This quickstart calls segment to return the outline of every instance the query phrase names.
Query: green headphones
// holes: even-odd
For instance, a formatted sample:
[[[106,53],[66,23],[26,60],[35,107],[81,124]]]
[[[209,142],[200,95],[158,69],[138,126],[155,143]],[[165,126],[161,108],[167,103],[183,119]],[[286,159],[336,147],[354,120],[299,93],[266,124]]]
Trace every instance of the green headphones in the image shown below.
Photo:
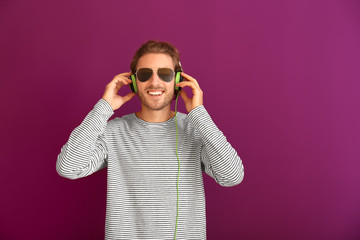
[[[180,91],[181,89],[181,87],[178,87],[175,85],[183,81],[183,77],[181,75],[182,69],[181,64],[179,61],[180,68],[181,69],[176,72],[175,73],[175,79],[174,88],[176,91]],[[136,78],[135,74],[132,74],[130,77],[130,79],[133,81],[129,85],[132,92],[137,93],[138,91],[137,85],[136,82]]]

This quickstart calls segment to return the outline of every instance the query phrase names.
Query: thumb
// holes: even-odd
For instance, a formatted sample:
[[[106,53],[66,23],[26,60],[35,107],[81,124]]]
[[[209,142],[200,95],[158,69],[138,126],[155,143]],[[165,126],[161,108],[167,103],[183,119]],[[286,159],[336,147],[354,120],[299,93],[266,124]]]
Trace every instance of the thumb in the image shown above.
[[[187,103],[189,101],[189,97],[187,96],[186,92],[182,90],[181,92],[180,90],[180,94],[184,102]]]
[[[133,92],[128,93],[127,95],[123,96],[124,103],[132,99],[136,94]]]

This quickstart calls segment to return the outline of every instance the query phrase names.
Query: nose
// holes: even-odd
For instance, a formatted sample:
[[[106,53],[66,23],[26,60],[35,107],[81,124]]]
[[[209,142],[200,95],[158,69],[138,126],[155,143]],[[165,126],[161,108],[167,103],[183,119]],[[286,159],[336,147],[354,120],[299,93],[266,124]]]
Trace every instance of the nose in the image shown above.
[[[151,84],[155,85],[161,83],[162,81],[159,77],[156,71],[154,71],[152,75],[148,81],[152,83]]]

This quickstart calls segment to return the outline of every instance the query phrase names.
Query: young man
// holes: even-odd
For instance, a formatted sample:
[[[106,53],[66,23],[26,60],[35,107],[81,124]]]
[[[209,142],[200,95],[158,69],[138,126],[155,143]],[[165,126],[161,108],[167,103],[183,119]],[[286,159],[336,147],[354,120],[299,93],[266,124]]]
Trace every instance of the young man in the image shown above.
[[[202,174],[202,170],[215,179],[221,186],[232,186],[240,183],[245,175],[241,159],[212,120],[203,105],[203,94],[197,81],[181,71],[182,82],[175,84],[175,76],[181,69],[178,50],[167,42],[147,41],[136,53],[131,64],[131,72],[119,74],[108,84],[102,97],[78,127],[72,132],[68,141],[62,148],[57,161],[57,171],[61,176],[71,179],[85,177],[107,166],[107,205],[105,239],[206,239],[205,199]],[[138,112],[108,121],[115,111],[138,94],[143,108]],[[180,91],[180,95],[184,101],[188,114],[171,112],[170,103],[174,99],[175,87],[191,87],[193,96],[189,98],[184,91]],[[133,83],[129,78],[133,73],[137,92],[132,92],[122,97],[117,94],[120,88]]]

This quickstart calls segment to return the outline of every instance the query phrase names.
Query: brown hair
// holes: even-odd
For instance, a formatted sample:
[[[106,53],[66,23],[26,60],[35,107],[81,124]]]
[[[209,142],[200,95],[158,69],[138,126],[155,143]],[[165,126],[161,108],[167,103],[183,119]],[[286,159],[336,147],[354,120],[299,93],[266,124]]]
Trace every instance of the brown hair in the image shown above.
[[[140,47],[136,52],[130,65],[131,73],[135,73],[137,69],[136,68],[138,61],[143,55],[150,53],[159,53],[166,54],[170,56],[174,64],[175,68],[174,67],[175,72],[179,71],[181,70],[180,61],[180,55],[178,50],[171,44],[167,42],[156,41],[154,40],[149,40]]]

